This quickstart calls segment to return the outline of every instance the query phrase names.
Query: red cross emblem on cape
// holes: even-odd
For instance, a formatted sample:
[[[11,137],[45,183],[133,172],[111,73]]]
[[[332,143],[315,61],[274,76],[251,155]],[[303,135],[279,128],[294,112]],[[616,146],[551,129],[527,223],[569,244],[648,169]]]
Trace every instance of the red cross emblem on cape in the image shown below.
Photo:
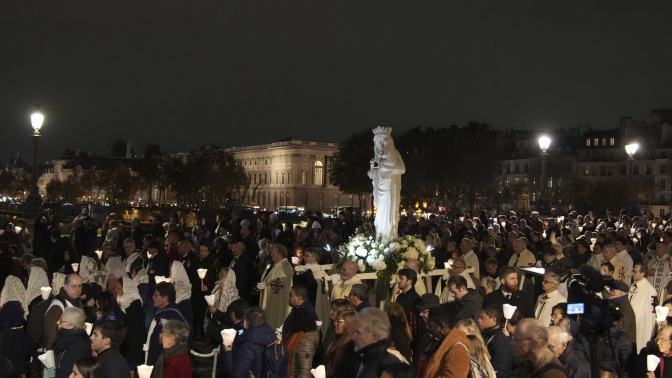
[[[271,284],[270,287],[271,285],[274,294],[278,294],[279,291],[284,288],[284,285],[282,283],[280,278],[276,278]]]

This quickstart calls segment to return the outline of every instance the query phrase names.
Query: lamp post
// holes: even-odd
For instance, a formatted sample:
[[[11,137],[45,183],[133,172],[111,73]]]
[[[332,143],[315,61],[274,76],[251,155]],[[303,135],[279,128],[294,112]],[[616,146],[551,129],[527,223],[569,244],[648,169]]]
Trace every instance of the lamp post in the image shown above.
[[[538,204],[538,210],[544,211],[548,210],[547,207],[548,202],[547,197],[546,188],[547,190],[546,175],[546,161],[548,156],[547,151],[551,143],[551,139],[547,136],[541,136],[538,140],[539,145],[541,150],[541,177],[540,181],[541,187],[540,196]]]
[[[634,172],[633,168],[634,162],[634,155],[637,151],[640,146],[636,143],[632,143],[625,146],[626,153],[628,154],[628,169],[629,173],[628,186],[629,191],[628,206],[629,210],[633,215],[637,209],[634,190]]]
[[[43,124],[44,116],[39,110],[39,104],[38,104],[35,111],[31,116],[31,124],[34,131],[32,135],[34,144],[34,150],[33,167],[30,186],[30,192],[25,204],[24,213],[34,215],[38,214],[41,203],[42,203],[37,184],[39,171],[38,168],[38,146],[40,135],[41,137],[40,130]]]

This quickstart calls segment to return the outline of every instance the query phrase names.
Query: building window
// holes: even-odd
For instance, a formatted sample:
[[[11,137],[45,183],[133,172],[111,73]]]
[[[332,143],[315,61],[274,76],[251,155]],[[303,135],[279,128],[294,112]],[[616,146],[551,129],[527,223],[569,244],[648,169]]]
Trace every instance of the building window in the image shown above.
[[[615,144],[615,138],[613,137],[611,137],[609,141],[609,145],[612,146],[616,145]]]
[[[264,185],[268,185],[268,174],[266,173],[264,173]]]
[[[606,138],[602,138],[602,145],[605,146],[606,146]]]
[[[506,172],[507,174],[511,173],[510,170],[511,170],[510,165],[506,165]]]
[[[591,146],[591,141],[588,137],[586,140],[586,146],[589,147]]]
[[[529,163],[525,163],[524,166],[524,173],[527,173],[529,168]]]
[[[280,192],[279,205],[282,206],[283,206],[284,200],[284,192]]]
[[[515,167],[514,173],[519,173],[519,163],[518,165],[516,162]]]
[[[302,172],[301,184],[303,185],[307,185],[307,174],[304,170],[304,172]]]
[[[639,165],[634,165],[633,168],[633,173],[634,175],[638,175],[639,173]]]
[[[285,182],[285,176],[284,171],[281,176],[281,182],[284,186]]]
[[[274,192],[274,200],[273,205],[274,207],[278,206],[278,193],[276,192]]]
[[[666,174],[666,164],[661,164],[660,169],[660,173],[662,174]]]
[[[659,215],[661,216],[665,216],[666,214],[666,213],[665,209],[661,208],[660,211]]]
[[[665,194],[661,194],[660,197],[661,204],[665,204],[666,200],[666,196]]]
[[[275,180],[276,178],[275,184],[277,185],[279,181],[278,179],[279,175],[279,174],[277,171],[276,173]]]
[[[590,166],[586,166],[585,169],[585,174],[586,176],[590,176]]]
[[[665,190],[666,188],[666,181],[665,179],[661,179],[660,184],[660,188],[661,190]]]
[[[651,175],[652,171],[652,166],[651,164],[647,164],[646,167],[646,175]]]
[[[323,185],[323,163],[319,161],[316,161],[314,165],[314,185]]]
[[[600,176],[605,176],[606,174],[606,166],[602,165],[601,167],[600,165]]]
[[[286,206],[290,206],[290,194],[288,191],[286,194]]]
[[[599,140],[598,138],[594,138],[593,143],[593,144],[595,147],[599,146]]]

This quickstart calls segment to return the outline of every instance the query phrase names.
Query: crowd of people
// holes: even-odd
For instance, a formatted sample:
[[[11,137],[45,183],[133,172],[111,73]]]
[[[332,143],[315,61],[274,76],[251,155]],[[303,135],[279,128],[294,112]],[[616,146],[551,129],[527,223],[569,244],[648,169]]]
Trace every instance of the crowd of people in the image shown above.
[[[421,273],[419,260],[407,259],[393,281],[361,279],[356,262],[345,260],[339,247],[353,235],[376,235],[372,223],[342,211],[337,218],[323,220],[309,214],[304,227],[280,221],[275,213],[254,219],[201,218],[190,229],[178,211],[165,222],[157,215],[148,227],[135,218],[128,227],[112,213],[102,225],[90,218],[86,206],[72,222],[69,235],[62,234],[49,209],[36,218],[31,236],[23,220],[5,224],[0,240],[0,369],[10,377],[136,377],[138,365],[153,365],[152,377],[192,377],[195,344],[206,345],[217,353],[214,374],[219,377],[312,377],[311,370],[323,364],[326,377],[594,377],[672,377],[672,323],[656,321],[655,305],[672,308],[672,229],[666,219],[649,214],[631,217],[625,213],[585,214],[552,212],[548,218],[512,212],[491,218],[482,210],[479,216],[431,217],[401,216],[398,234],[419,236],[445,275]],[[53,352],[55,366],[47,368],[38,357]],[[653,355],[661,358],[654,370],[647,371],[647,357]],[[223,330],[235,330],[233,341],[224,341]],[[515,311],[505,314],[506,305],[515,306]]]

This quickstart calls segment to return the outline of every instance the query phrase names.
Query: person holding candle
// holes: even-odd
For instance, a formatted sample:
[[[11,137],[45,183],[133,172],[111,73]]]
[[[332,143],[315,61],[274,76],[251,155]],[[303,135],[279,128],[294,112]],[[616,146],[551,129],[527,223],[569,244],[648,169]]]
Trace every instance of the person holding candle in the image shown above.
[[[120,348],[121,352],[133,371],[137,365],[144,363],[144,353],[142,349],[144,341],[144,336],[147,332],[144,320],[143,301],[141,297],[136,284],[128,277],[123,277],[123,280],[119,280],[117,284],[117,299],[122,313],[122,319],[127,328],[126,335]]]
[[[151,378],[189,378],[193,377],[192,367],[189,355],[189,348],[187,344],[189,336],[190,330],[188,325],[178,320],[168,320],[163,327],[162,333],[160,338],[163,349],[156,362],[152,371]]]
[[[73,307],[67,307],[63,311],[56,323],[58,328],[56,339],[53,346],[54,360],[56,362],[55,373],[55,378],[65,378],[72,372],[75,362],[83,357],[89,357],[91,354],[91,344],[85,329],[85,313],[81,308]]]

